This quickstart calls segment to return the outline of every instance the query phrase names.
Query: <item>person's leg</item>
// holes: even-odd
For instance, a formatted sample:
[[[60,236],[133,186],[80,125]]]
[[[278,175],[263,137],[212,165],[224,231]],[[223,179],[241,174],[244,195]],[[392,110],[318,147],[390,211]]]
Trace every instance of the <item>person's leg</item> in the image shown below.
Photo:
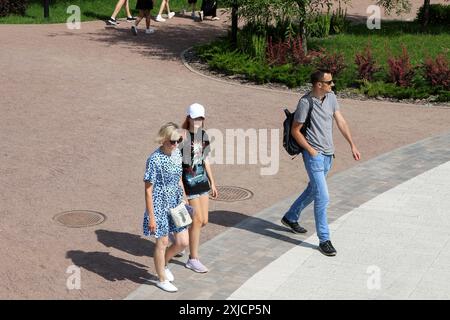
[[[146,29],[149,30],[150,28],[150,12],[149,10],[145,10],[144,13],[145,13],[146,23]]]
[[[198,251],[200,236],[200,231],[203,224],[203,216],[201,203],[199,198],[189,199],[189,205],[194,208],[193,222],[189,228],[189,258],[198,259]]]
[[[158,14],[158,16],[161,16],[166,5],[167,1],[168,0],[162,0]]]
[[[137,18],[136,17],[135,26],[137,27],[143,18],[144,18],[145,14],[144,10],[139,10],[139,14]]]
[[[117,15],[126,1],[128,4],[128,0],[119,0],[116,5],[115,9],[112,15],[111,14],[111,18],[116,19],[116,18]]]
[[[202,209],[201,214],[202,212],[202,227],[203,227],[208,223],[209,211],[209,194],[206,194],[199,197],[200,201],[200,204]]]
[[[175,16],[175,12],[171,12],[170,9],[170,8],[169,4],[170,0],[167,0],[167,1],[166,5],[168,18],[171,19]]]
[[[168,247],[165,254],[165,265],[167,265],[174,256],[179,252],[183,250],[188,247],[189,243],[189,235],[187,230],[183,230],[183,231],[177,233],[173,233],[174,241],[171,246]]]
[[[168,243],[168,236],[164,236],[156,239],[156,243],[154,251],[154,259],[155,269],[159,279],[161,282],[167,280],[166,278],[165,271],[165,258],[166,250]]]
[[[314,186],[310,181],[307,186],[307,187],[302,193],[294,202],[284,216],[284,218],[291,222],[295,222],[299,221],[300,215],[303,209],[307,207],[314,199]],[[303,159],[306,171],[308,164],[306,157],[310,155],[305,155],[306,151],[303,151]]]
[[[129,6],[129,0],[126,0],[125,5],[127,17],[130,18],[132,17]]]
[[[298,222],[300,217],[300,215],[304,208],[306,208],[314,199],[314,191],[310,181],[307,187],[302,193],[294,202],[284,216],[284,218],[291,222]]]
[[[331,165],[329,158],[331,157],[318,154],[315,158],[308,155],[305,158],[305,163],[310,182],[314,190],[314,211],[316,230],[320,243],[327,241],[330,237],[327,219],[327,208],[329,201],[328,187],[327,186],[326,177]]]

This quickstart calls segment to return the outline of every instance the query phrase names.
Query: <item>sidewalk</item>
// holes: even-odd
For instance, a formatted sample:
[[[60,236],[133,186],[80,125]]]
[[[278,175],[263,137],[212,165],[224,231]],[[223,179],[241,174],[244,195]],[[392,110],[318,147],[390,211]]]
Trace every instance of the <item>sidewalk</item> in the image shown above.
[[[450,215],[450,133],[401,148],[333,176],[329,181],[331,200],[329,219],[331,224],[332,239],[338,251],[337,257],[326,257],[317,250],[318,241],[314,232],[311,208],[306,210],[301,221],[309,231],[306,237],[295,235],[280,226],[279,220],[294,198],[286,199],[235,226],[202,246],[204,261],[210,268],[209,274],[196,274],[182,266],[183,259],[173,264],[172,269],[180,292],[170,295],[149,284],[143,285],[129,295],[127,299],[359,299],[450,299],[450,273],[447,268],[450,263]]]
[[[180,53],[191,46],[209,41],[227,33],[228,19],[198,23],[189,18],[178,17],[161,24],[151,23],[157,30],[156,34],[133,36],[126,21],[115,28],[106,27],[103,21],[85,22],[80,30],[68,30],[65,24],[33,25],[0,25],[0,72],[3,80],[0,89],[0,237],[1,275],[0,297],[4,299],[122,299],[156,274],[152,262],[154,240],[141,236],[144,203],[142,178],[147,157],[157,146],[152,140],[158,128],[166,121],[182,122],[188,105],[193,102],[203,103],[207,110],[207,128],[224,132],[228,129],[280,130],[284,118],[283,107],[295,108],[300,94],[262,90],[215,81],[191,72],[180,61]],[[249,189],[255,196],[245,201],[228,202],[210,201],[210,223],[202,230],[201,243],[205,244],[206,262],[215,269],[208,275],[183,274],[179,264],[173,267],[179,280],[192,276],[195,281],[216,284],[209,278],[219,275],[228,280],[230,271],[236,274],[226,290],[218,290],[216,297],[228,297],[254,275],[306,238],[297,237],[280,226],[279,220],[289,201],[302,190],[307,180],[301,161],[291,159],[280,147],[279,172],[271,176],[261,176],[262,163],[242,165],[215,165],[213,169],[218,186],[234,186]],[[396,176],[411,169],[409,157],[392,172],[385,172],[388,181],[378,175],[385,170],[383,161],[371,171],[371,185],[367,189],[359,168],[365,168],[365,162],[403,146],[450,131],[450,109],[381,101],[340,99],[339,103],[363,157],[361,164],[353,160],[347,142],[338,132],[335,136],[336,160],[330,175],[332,198],[331,222],[393,187],[447,161],[449,157],[405,176]],[[88,210],[103,213],[108,218],[102,224],[84,228],[68,228],[53,222],[54,215],[71,210]],[[74,265],[81,269],[82,286],[80,290],[67,289],[68,268]],[[310,232],[306,236],[313,236],[314,227],[309,211],[303,220]],[[188,282],[177,281],[181,294],[186,292]],[[243,265],[236,273],[236,259],[242,259]],[[242,246],[246,238],[257,247]],[[339,176],[342,172],[353,173],[355,177]],[[341,244],[335,243],[340,255],[344,253]],[[236,256],[236,246],[240,246],[242,255]],[[349,194],[354,187],[358,195]],[[215,259],[227,262],[215,264]]]

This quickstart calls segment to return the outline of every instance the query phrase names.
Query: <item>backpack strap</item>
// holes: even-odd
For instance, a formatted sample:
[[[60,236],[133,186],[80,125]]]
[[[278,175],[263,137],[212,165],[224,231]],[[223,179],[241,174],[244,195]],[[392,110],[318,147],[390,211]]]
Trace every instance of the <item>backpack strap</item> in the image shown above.
[[[305,120],[305,125],[307,129],[310,125],[311,121],[311,115],[314,105],[314,103],[309,93],[306,97],[309,103],[309,109],[308,114]]]

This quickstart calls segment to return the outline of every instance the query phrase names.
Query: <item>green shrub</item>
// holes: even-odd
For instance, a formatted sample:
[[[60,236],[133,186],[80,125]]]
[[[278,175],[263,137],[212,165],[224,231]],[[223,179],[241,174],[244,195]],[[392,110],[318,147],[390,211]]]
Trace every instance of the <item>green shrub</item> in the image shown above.
[[[429,24],[432,25],[438,25],[436,26],[445,25],[450,25],[450,5],[438,4],[431,4],[429,8]],[[421,25],[424,21],[424,6],[421,6],[418,11],[416,19]]]
[[[330,26],[330,33],[333,34],[338,34],[346,32],[347,29],[349,25],[349,23],[346,18],[347,14],[347,9],[345,9],[345,12],[340,6],[336,11],[334,11],[331,17]]]
[[[26,0],[0,0],[0,17],[5,16],[7,16],[13,14],[24,15],[28,4]]]
[[[329,36],[330,32],[331,22],[331,15],[329,14],[317,14],[317,15],[310,17],[307,22],[307,33],[309,37],[325,38]]]

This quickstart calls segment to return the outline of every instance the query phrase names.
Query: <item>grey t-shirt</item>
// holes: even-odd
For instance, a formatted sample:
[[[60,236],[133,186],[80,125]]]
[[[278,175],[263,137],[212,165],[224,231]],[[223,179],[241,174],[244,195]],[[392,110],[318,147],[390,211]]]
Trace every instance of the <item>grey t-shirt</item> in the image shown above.
[[[294,120],[300,123],[304,123],[308,114],[310,106],[308,95],[312,98],[313,104],[313,109],[311,113],[311,122],[306,131],[306,139],[313,148],[325,155],[330,155],[334,154],[334,147],[332,134],[333,128],[333,117],[335,112],[340,109],[335,94],[331,92],[326,94],[323,102],[319,99],[312,96],[310,92],[300,98],[294,117]]]

